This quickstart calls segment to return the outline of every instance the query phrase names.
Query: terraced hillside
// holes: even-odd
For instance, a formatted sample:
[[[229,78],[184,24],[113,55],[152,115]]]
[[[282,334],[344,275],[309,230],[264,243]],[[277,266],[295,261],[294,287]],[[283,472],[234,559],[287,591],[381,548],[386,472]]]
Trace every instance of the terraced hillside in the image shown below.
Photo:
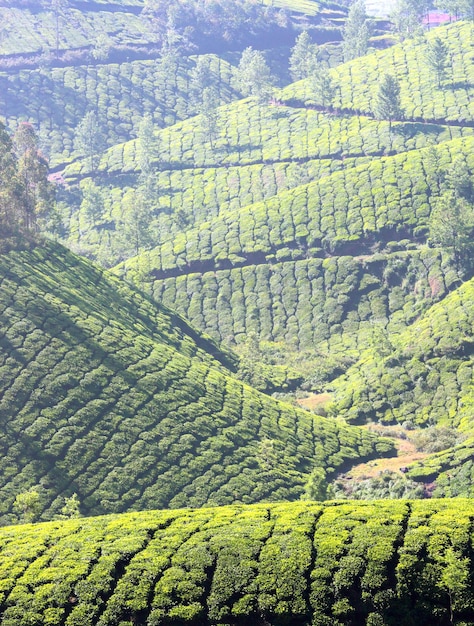
[[[13,520],[12,508],[16,495],[33,490],[39,494],[42,517],[48,519],[64,505],[64,498],[77,492],[84,513],[117,512],[140,508],[294,499],[300,497],[314,467],[324,467],[329,474],[359,458],[390,453],[393,445],[362,430],[312,415],[264,396],[234,379],[227,368],[235,365],[231,356],[222,352],[208,339],[193,331],[184,321],[102,271],[52,243],[9,252],[0,256],[2,337],[0,345],[0,410],[2,417],[0,484],[2,521]]]
[[[122,626],[129,623],[152,626],[176,623],[190,626],[241,623],[333,626],[393,624],[431,626],[473,623],[474,611],[472,592],[472,531],[473,503],[467,500],[425,502],[311,503],[225,507],[210,509],[137,513],[5,528],[0,529],[0,570],[3,574],[0,605],[0,624],[20,626],[33,624]]]

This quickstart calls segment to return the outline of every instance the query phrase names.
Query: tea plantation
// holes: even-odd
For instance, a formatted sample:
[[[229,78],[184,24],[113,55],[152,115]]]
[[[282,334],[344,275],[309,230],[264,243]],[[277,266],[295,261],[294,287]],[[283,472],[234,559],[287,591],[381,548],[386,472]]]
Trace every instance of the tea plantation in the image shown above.
[[[0,255],[2,337],[0,343],[0,410],[2,417],[0,476],[1,520],[14,520],[13,505],[17,495],[33,490],[39,494],[41,515],[47,520],[62,509],[65,498],[77,493],[85,514],[159,507],[296,499],[302,495],[312,469],[321,466],[329,475],[359,459],[393,453],[393,444],[363,430],[307,413],[262,395],[234,378],[228,368],[235,368],[234,357],[218,349],[211,340],[191,329],[185,321],[106,273],[54,244],[42,243]]]
[[[215,509],[155,511],[0,528],[0,568],[1,574],[0,623],[5,626],[38,624],[88,626],[162,625],[175,624],[187,625],[247,624],[340,626],[347,625],[444,625],[473,623],[474,613],[472,590],[472,531],[473,503],[468,500],[425,502],[307,503],[220,507]]]

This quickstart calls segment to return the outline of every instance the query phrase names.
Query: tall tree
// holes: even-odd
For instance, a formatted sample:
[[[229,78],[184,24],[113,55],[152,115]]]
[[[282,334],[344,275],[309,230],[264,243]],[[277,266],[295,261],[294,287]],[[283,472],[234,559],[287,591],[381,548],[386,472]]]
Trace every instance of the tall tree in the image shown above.
[[[4,127],[0,122],[0,231],[7,231],[15,230],[23,218],[24,187],[18,175],[11,139]]]
[[[439,199],[430,217],[429,224],[429,238],[432,244],[442,247],[452,253],[458,277],[462,277],[464,270],[471,266],[474,249],[474,244],[472,237],[474,230],[474,208],[472,204],[457,196],[455,190],[448,190]]]
[[[51,0],[51,9],[53,13],[54,17],[55,27],[55,47],[56,57],[58,56],[59,52],[60,26],[61,20],[66,20],[66,14],[68,6],[68,0]]]
[[[87,218],[95,225],[99,219],[101,219],[103,215],[105,207],[104,199],[101,188],[97,185],[90,179],[85,179],[81,185],[82,199],[80,208],[85,214]]]
[[[234,74],[237,88],[243,95],[256,97],[259,102],[263,102],[269,99],[272,90],[273,80],[270,70],[261,51],[254,50],[252,47],[247,47],[243,52],[237,69]]]
[[[18,175],[23,187],[24,207],[24,227],[28,230],[35,228],[38,216],[46,216],[54,204],[54,189],[48,180],[48,165],[47,161],[39,149],[37,136],[31,124],[24,122],[19,125],[12,138],[13,152],[16,158]]]
[[[450,65],[449,54],[449,48],[439,37],[435,37],[428,45],[426,60],[429,67],[435,75],[438,87],[441,87],[442,83],[447,78],[447,70]]]
[[[77,128],[75,136],[75,148],[88,159],[91,173],[95,173],[100,159],[100,155],[106,147],[105,137],[101,130],[97,116],[93,111],[89,111],[80,122]]]
[[[431,4],[431,0],[397,0],[390,17],[396,31],[402,39],[412,36],[421,26],[422,20],[429,10]]]
[[[156,164],[159,158],[159,143],[155,133],[155,129],[151,115],[147,114],[142,119],[139,125],[137,140],[137,153],[140,172],[138,179],[138,187],[143,200],[150,208],[155,199],[157,190]]]
[[[209,57],[199,56],[194,67],[190,73],[192,98],[195,104],[200,105],[202,102],[202,94],[205,89],[211,87],[212,79],[212,74],[210,66]]]
[[[343,32],[343,46],[344,60],[348,61],[367,54],[370,36],[370,28],[364,0],[357,0],[350,8]]]
[[[312,93],[316,99],[324,108],[328,108],[332,106],[335,94],[335,88],[329,72],[329,69],[318,62],[313,68],[310,78],[310,88]]]
[[[304,30],[297,38],[291,52],[289,59],[289,69],[291,77],[294,81],[303,79],[309,77],[313,71],[318,58],[317,46],[311,42],[311,38],[307,30]]]
[[[122,230],[125,241],[133,254],[138,255],[145,247],[150,245],[151,241],[151,230],[150,226],[151,218],[151,206],[141,189],[137,189],[130,198],[130,201],[125,203],[124,220],[122,226]]]
[[[474,20],[474,0],[435,0],[435,6],[441,10],[445,11],[456,17],[463,17],[470,20]]]
[[[388,73],[383,75],[379,87],[375,103],[374,112],[375,116],[379,119],[389,121],[389,130],[391,130],[391,124],[393,120],[398,120],[403,118],[403,111],[401,107],[400,92],[400,85],[396,77]]]
[[[219,100],[215,90],[207,86],[202,93],[202,102],[199,108],[199,112],[201,115],[201,126],[203,134],[209,140],[212,150],[214,147],[214,142],[219,133],[219,111],[218,113]]]

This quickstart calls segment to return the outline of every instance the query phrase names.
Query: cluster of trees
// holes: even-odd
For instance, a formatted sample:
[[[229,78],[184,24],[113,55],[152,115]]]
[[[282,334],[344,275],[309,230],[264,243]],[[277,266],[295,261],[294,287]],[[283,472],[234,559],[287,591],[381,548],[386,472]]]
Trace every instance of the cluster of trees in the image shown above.
[[[277,8],[255,3],[248,0],[227,0],[207,1],[198,3],[193,0],[182,0],[178,2],[169,0],[146,0],[142,14],[153,23],[154,28],[161,38],[165,48],[172,39],[174,46],[178,46],[189,50],[198,45],[206,38],[212,38],[216,41],[239,43],[246,42],[256,35],[267,32],[273,29],[288,25],[288,18],[283,11]]]
[[[38,146],[38,140],[31,124],[27,123],[21,123],[11,138],[2,124],[0,128],[0,230],[4,234],[20,231],[30,232],[36,230],[38,220],[46,218],[54,206],[54,187],[48,180],[48,165]]]
[[[455,502],[414,502],[300,503],[223,507],[213,509],[147,512],[101,517],[6,529],[1,534],[0,569],[5,572],[1,608],[4,623],[19,626],[40,623],[55,626],[94,623],[111,626],[128,623],[146,623],[154,626],[179,621],[182,625],[250,623],[291,623],[336,626],[353,623],[375,626],[392,623],[448,626],[468,622],[474,608],[471,589],[473,504],[468,499]]]

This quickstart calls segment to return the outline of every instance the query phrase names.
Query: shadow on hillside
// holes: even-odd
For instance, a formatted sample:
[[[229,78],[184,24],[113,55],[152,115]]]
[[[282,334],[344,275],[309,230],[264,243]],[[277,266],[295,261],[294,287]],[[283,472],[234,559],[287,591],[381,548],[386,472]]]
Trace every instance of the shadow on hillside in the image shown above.
[[[465,81],[460,81],[458,82],[454,82],[450,84],[446,85],[443,86],[443,89],[448,90],[464,89],[468,90],[474,88],[474,83],[469,82]]]
[[[430,135],[438,136],[440,132],[440,126],[436,124],[432,123],[411,122],[407,123],[398,124],[392,127],[392,133],[400,135],[406,138],[412,138],[419,134]]]

